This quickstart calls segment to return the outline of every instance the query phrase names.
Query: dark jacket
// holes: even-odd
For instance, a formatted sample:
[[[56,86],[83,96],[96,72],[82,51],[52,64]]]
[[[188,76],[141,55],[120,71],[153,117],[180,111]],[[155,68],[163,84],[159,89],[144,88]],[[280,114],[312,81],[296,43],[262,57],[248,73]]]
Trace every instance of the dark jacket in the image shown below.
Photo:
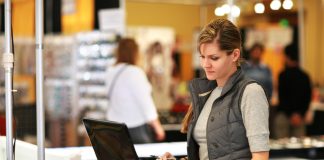
[[[210,160],[214,160],[215,159],[220,160],[243,159],[251,159],[252,157],[249,146],[245,128],[243,122],[240,107],[240,103],[243,92],[246,86],[251,83],[255,83],[255,81],[245,76],[239,68],[229,79],[223,88],[221,95],[213,103],[212,109],[207,122],[207,137],[208,155]],[[216,81],[210,81],[205,78],[199,78],[191,81],[189,85],[192,98],[193,112],[193,116],[189,125],[187,136],[187,140],[188,146],[187,145],[188,158],[191,160],[199,160],[199,147],[193,137],[193,131],[200,113],[212,90],[217,86]]]
[[[306,112],[311,101],[311,82],[309,76],[303,71],[298,67],[287,67],[284,71],[280,73],[279,78],[278,84],[279,106],[278,110],[283,112],[288,116],[289,116],[293,113],[298,113],[304,116]]]

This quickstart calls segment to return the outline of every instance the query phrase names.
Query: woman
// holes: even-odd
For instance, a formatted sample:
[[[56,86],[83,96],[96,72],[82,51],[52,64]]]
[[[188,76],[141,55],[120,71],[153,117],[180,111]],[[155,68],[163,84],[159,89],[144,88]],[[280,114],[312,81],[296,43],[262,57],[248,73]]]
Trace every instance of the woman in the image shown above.
[[[200,78],[192,80],[189,85],[192,99],[192,105],[184,119],[182,131],[187,132],[187,147],[188,159],[193,160],[216,160],[246,159],[261,160],[267,160],[269,156],[268,101],[264,91],[261,86],[254,81],[246,77],[239,67],[241,52],[241,36],[237,27],[229,21],[225,19],[219,19],[211,22],[203,29],[199,36],[198,45],[200,56],[201,65],[205,72],[207,78]],[[166,159],[172,156],[167,152],[161,159]]]
[[[109,104],[107,111],[106,117],[108,120],[126,123],[129,129],[131,137],[134,143],[150,143],[163,140],[165,137],[165,133],[158,119],[158,115],[151,94],[151,86],[143,70],[136,65],[139,55],[138,51],[139,51],[137,43],[132,39],[126,38],[120,40],[117,49],[117,56],[116,54],[117,61],[115,65],[108,68],[107,73],[108,81],[107,79]]]

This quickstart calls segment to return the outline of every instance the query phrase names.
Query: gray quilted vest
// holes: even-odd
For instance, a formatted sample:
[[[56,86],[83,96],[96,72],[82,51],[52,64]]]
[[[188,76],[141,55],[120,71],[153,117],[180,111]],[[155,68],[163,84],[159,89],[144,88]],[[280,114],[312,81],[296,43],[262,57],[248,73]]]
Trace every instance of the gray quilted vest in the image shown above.
[[[251,159],[252,157],[249,146],[245,128],[243,122],[240,107],[240,103],[243,92],[246,86],[251,83],[255,83],[255,81],[245,76],[239,68],[230,78],[225,85],[219,98],[216,99],[213,103],[212,109],[207,122],[207,137],[208,155],[210,160],[224,160]],[[199,78],[191,81],[189,85],[192,98],[193,112],[193,116],[188,129],[187,138],[188,148],[187,146],[188,158],[191,160],[199,160],[198,145],[193,138],[192,133],[200,113],[211,92],[217,85],[215,81],[210,81],[205,78]]]

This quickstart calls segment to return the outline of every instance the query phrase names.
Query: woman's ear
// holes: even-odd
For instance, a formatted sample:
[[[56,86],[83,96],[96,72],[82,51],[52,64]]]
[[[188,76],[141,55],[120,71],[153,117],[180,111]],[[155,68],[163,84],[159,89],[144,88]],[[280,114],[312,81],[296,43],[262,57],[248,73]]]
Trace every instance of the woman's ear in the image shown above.
[[[233,54],[233,62],[237,62],[240,58],[240,50],[238,49],[234,49],[233,52],[232,56]]]

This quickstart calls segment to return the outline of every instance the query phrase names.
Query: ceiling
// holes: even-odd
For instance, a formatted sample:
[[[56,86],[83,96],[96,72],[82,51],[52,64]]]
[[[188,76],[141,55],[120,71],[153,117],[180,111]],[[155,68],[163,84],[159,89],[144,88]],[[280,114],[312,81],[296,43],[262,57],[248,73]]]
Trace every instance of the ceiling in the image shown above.
[[[179,4],[190,5],[211,5],[220,6],[228,2],[230,0],[126,0],[124,1],[131,2],[135,2],[156,3]],[[253,12],[254,14],[254,7],[255,3],[259,2],[263,2],[266,6],[270,6],[270,4],[272,0],[233,0],[233,3],[237,5],[242,9],[240,10],[248,13]],[[294,2],[294,6],[292,10],[296,10],[297,8],[297,0],[291,0]],[[268,12],[270,11],[269,7],[266,7],[266,11],[264,12]],[[283,2],[283,0],[279,0],[282,2]],[[323,1],[324,3],[324,0],[322,0]]]
[[[193,5],[208,4],[215,4],[215,3],[223,1],[224,0],[128,0],[126,1],[142,2],[160,3],[166,3],[183,4]],[[26,1],[24,0],[11,0],[11,2],[22,1]],[[2,3],[6,0],[0,0],[0,3]]]
[[[126,1],[138,2],[142,2],[159,3],[168,3],[181,4],[194,5],[211,4],[223,3],[227,1],[225,0],[128,0]],[[241,1],[243,0],[239,0]]]
[[[195,5],[200,5],[217,4],[223,4],[227,2],[229,0],[126,0],[124,1],[136,2],[140,2],[157,3],[169,3],[178,4]],[[262,1],[265,2],[269,2],[272,0],[233,0],[235,4],[236,3],[249,3],[253,4],[253,3]],[[23,2],[27,0],[25,0],[11,0],[11,2]],[[6,0],[0,0],[0,3],[2,3]],[[323,2],[324,4],[324,0],[322,0]],[[297,1],[295,0],[294,0],[292,1]]]
[[[194,5],[222,5],[228,2],[230,0],[124,0],[127,1],[134,2],[138,2],[157,3],[164,3],[175,4]],[[245,6],[254,7],[254,4],[258,2],[262,2],[266,5],[270,5],[270,2],[273,0],[233,0],[233,3],[238,5],[242,7],[242,6],[247,7]],[[291,0],[295,3],[293,4],[297,4],[298,1],[296,0]],[[321,0],[323,4],[324,4],[324,0]],[[281,0],[279,1],[283,2],[283,0]]]

